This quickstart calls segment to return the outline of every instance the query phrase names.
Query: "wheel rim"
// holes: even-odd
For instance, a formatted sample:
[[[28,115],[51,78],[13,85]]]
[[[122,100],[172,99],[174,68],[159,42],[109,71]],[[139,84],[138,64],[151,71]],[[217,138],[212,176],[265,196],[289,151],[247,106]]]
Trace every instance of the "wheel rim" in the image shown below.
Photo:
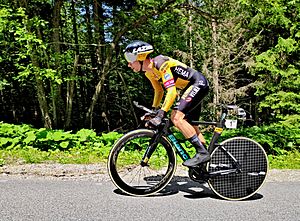
[[[161,142],[165,145],[159,144],[150,159],[147,166],[141,166],[140,162],[145,151],[150,142],[151,138],[154,135],[145,133],[138,136],[131,137],[121,144],[112,154],[109,166],[109,171],[112,179],[118,188],[131,195],[149,195],[157,192],[165,187],[171,179],[175,171],[176,163],[174,151],[167,145],[165,139]]]

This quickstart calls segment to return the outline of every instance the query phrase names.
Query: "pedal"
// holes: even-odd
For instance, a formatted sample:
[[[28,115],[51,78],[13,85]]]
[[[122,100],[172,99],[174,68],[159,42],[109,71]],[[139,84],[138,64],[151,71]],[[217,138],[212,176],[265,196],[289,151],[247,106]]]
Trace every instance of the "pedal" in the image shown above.
[[[189,168],[189,175],[190,179],[191,179],[196,182],[202,183],[206,183],[207,182],[209,177],[208,178],[208,173],[201,168],[201,166],[197,167],[199,168],[192,167],[194,168]]]

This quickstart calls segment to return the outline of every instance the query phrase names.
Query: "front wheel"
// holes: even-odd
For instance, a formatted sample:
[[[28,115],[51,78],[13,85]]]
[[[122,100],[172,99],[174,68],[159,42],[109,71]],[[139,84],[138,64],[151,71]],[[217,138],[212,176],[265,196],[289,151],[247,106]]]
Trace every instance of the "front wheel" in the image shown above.
[[[117,141],[111,150],[108,160],[108,171],[111,179],[118,188],[129,195],[140,196],[147,196],[158,192],[164,188],[170,181],[175,173],[176,165],[176,154],[168,140],[164,136],[160,139],[154,151],[146,164],[141,163],[144,154],[156,135],[155,131],[146,129],[138,129],[126,134]]]

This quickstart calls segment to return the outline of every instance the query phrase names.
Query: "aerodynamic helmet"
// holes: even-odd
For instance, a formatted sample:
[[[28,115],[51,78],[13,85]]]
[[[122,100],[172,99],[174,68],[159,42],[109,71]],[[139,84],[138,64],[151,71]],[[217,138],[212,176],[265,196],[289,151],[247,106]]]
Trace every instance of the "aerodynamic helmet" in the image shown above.
[[[154,50],[153,46],[152,45],[142,41],[134,41],[127,45],[127,46],[124,51],[124,55],[127,62],[142,61],[143,61],[147,58],[148,54],[152,53]]]

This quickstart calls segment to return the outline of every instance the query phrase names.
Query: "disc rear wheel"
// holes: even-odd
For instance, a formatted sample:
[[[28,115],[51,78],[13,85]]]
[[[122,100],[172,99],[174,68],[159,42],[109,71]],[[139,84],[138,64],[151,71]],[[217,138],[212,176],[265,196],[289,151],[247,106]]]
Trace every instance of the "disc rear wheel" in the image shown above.
[[[222,198],[232,200],[240,200],[245,199],[255,194],[263,184],[266,178],[268,170],[268,161],[266,153],[260,144],[248,138],[240,137],[236,137],[223,141],[221,145],[212,152],[211,156],[211,160],[207,165],[207,169],[209,173],[217,173],[218,175],[210,178],[208,183],[213,191]],[[237,161],[240,166],[240,170],[238,170],[234,173],[219,173],[217,172],[221,170],[228,170],[236,168],[232,159],[222,148],[223,146]]]

